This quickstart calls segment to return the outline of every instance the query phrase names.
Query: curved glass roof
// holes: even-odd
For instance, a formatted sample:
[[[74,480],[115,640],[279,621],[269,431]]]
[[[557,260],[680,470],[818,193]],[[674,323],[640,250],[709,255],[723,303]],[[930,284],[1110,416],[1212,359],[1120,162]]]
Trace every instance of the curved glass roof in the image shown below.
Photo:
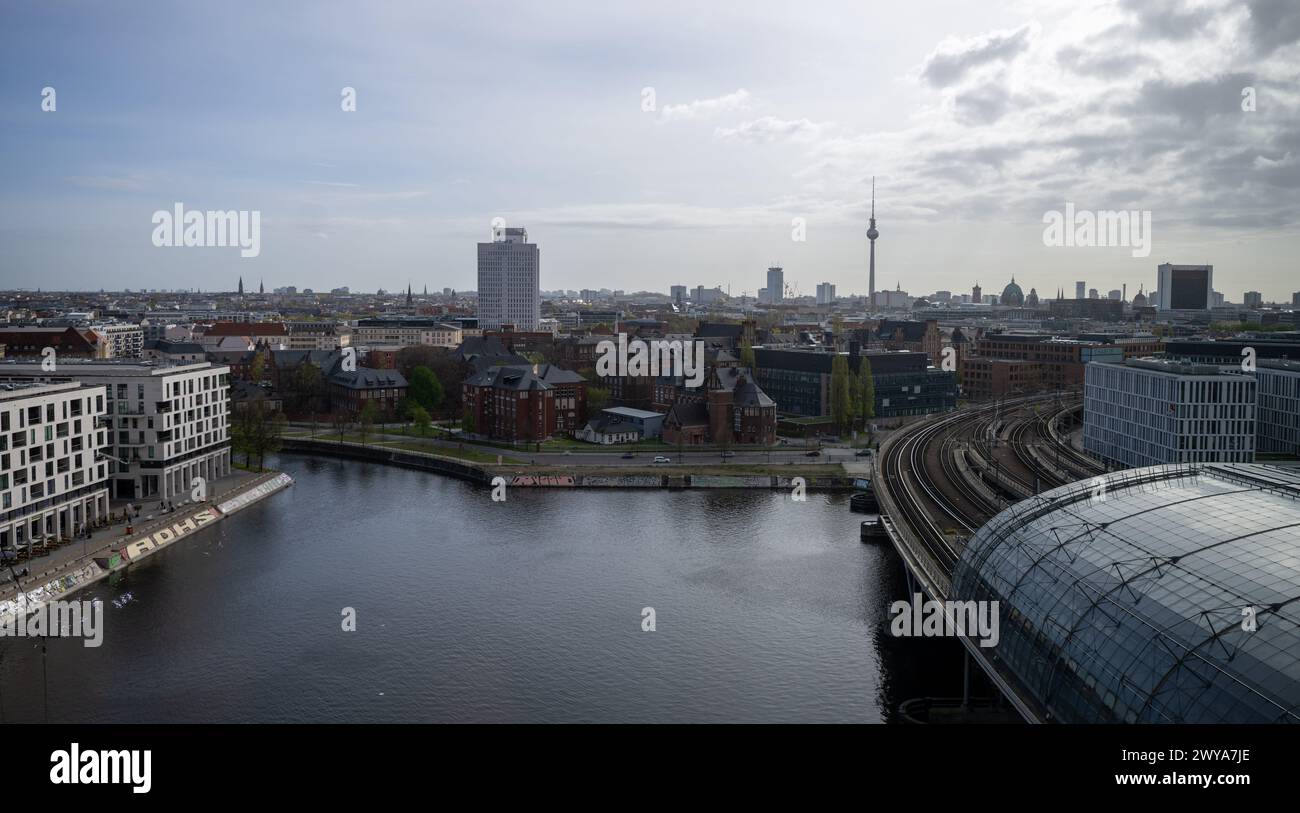
[[[1056,720],[1082,722],[1300,722],[1300,470],[1257,464],[1197,464],[1125,470],[1058,488],[1010,507],[989,521],[968,541],[954,574],[953,599],[999,600],[1000,634],[993,664]]]

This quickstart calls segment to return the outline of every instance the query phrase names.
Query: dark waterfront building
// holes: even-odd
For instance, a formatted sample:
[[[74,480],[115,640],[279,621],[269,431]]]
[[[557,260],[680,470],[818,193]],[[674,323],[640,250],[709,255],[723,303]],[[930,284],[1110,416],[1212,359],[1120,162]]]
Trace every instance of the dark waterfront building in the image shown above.
[[[1257,359],[1287,359],[1300,360],[1300,337],[1292,338],[1259,337],[1257,338],[1221,340],[1201,339],[1173,339],[1166,342],[1165,347],[1166,356],[1172,359],[1209,364],[1239,365],[1243,358],[1243,350],[1248,347],[1253,348]]]
[[[870,360],[875,388],[875,417],[882,418],[932,413],[955,407],[957,392],[956,375],[930,366],[927,353],[906,351],[861,353],[855,345],[846,355],[850,371],[857,374],[862,357]],[[758,347],[755,351],[757,384],[776,402],[781,413],[813,417],[830,415],[831,370],[836,353],[821,351],[771,349]]]
[[[1300,534],[1300,474],[1280,467],[1254,464],[1187,464],[1132,469],[1103,476],[1106,482],[1081,481],[1020,502],[991,519],[968,543],[954,572],[953,597],[960,601],[998,601],[1000,639],[992,650],[997,671],[1042,719],[1056,722],[1233,723],[1300,722]]]
[[[1050,315],[1055,318],[1093,319],[1098,321],[1117,322],[1123,320],[1124,304],[1121,300],[1081,298],[1083,299],[1061,299],[1053,300],[1049,303]]]

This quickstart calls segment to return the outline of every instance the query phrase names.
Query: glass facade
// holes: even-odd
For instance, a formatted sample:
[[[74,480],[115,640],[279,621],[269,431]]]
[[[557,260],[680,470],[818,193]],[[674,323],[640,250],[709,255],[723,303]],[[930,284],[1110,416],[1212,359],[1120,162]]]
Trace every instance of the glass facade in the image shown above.
[[[999,601],[1000,639],[995,648],[995,666],[1057,722],[1300,723],[1300,471],[1254,464],[1199,464],[1132,469],[1068,485],[1014,505],[993,518],[970,539],[954,572],[953,599]]]

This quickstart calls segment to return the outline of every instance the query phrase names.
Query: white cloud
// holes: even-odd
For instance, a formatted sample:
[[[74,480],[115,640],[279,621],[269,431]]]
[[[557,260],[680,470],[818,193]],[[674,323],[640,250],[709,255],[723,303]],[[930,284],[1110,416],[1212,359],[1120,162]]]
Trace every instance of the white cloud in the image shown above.
[[[719,113],[739,111],[749,109],[753,101],[751,94],[742,88],[734,92],[718,97],[706,99],[698,99],[686,104],[667,104],[662,107],[660,117],[662,121],[689,120],[709,117]]]

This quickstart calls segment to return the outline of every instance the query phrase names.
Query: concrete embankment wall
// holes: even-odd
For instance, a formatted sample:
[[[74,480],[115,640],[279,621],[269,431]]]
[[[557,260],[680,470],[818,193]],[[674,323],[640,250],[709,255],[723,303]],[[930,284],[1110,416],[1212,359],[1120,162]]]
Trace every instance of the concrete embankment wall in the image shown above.
[[[379,446],[305,438],[285,438],[282,445],[283,451],[325,455],[400,466],[435,472],[481,484],[489,484],[493,476],[485,469],[472,463],[430,453],[418,452]]]
[[[86,587],[151,555],[202,528],[292,485],[293,479],[284,473],[272,473],[265,477],[254,480],[236,493],[225,496],[218,502],[192,506],[185,510],[179,510],[166,524],[123,541],[121,545],[88,561],[75,561],[57,575],[49,572],[38,573],[23,584],[24,590],[0,603],[0,621],[5,616],[31,611],[48,602],[57,600]]]
[[[596,474],[533,475],[512,473],[502,475],[510,487],[569,488],[702,488],[793,489],[792,477],[784,475]],[[495,475],[489,468],[432,453],[416,452],[386,447],[316,439],[284,438],[283,451],[332,456],[420,469],[448,475],[488,486]],[[845,475],[803,477],[808,490],[853,490],[853,478]]]

